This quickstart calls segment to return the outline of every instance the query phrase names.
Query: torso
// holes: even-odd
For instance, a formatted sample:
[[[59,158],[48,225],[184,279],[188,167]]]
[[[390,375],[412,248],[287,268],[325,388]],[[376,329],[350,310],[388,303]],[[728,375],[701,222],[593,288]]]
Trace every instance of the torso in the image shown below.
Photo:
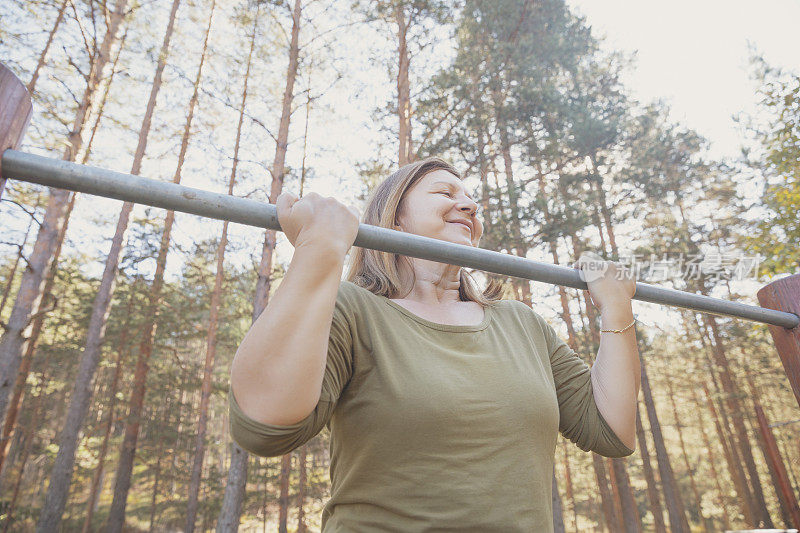
[[[456,304],[452,304],[446,308],[442,306],[430,306],[409,300],[401,299],[389,299],[394,302],[422,318],[439,324],[465,326],[474,326],[482,323],[485,317],[485,312],[482,306],[476,302],[460,302]]]

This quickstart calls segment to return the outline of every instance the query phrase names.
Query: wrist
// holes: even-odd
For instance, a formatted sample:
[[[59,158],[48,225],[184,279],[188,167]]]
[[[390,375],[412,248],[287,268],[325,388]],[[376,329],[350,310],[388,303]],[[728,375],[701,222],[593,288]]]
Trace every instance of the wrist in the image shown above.
[[[631,304],[626,305],[621,305],[605,307],[600,312],[603,328],[620,328],[625,326],[631,322],[634,318]]]

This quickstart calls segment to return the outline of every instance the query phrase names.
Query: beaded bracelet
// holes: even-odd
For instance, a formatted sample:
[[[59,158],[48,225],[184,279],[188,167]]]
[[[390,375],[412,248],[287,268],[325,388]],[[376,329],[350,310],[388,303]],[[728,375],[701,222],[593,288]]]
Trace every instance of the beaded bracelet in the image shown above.
[[[633,326],[636,321],[635,317],[633,321],[633,322],[624,328],[620,330],[612,330],[614,329],[608,330],[604,330],[602,329],[599,331],[604,332],[621,333],[627,330]]]

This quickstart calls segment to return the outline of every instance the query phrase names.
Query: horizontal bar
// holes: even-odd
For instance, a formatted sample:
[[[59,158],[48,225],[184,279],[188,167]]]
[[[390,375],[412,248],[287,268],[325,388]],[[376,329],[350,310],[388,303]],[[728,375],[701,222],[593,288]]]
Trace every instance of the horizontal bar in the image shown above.
[[[206,191],[176,184],[35,155],[7,149],[2,156],[2,170],[5,178],[16,179],[47,186],[81,192],[263,228],[281,231],[275,205],[254,200]],[[361,223],[354,246],[393,253],[584,290],[589,288],[574,268],[544,263],[508,254],[457,244]],[[634,300],[678,307],[724,316],[735,317],[792,329],[800,324],[800,318],[793,314],[637,282]]]

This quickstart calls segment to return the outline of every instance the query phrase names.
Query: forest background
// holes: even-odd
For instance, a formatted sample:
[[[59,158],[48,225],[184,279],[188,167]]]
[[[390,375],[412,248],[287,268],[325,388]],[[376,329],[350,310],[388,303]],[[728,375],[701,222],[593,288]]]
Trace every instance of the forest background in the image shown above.
[[[312,191],[361,206],[371,187],[400,164],[432,154],[447,158],[461,170],[485,220],[484,248],[566,265],[586,250],[636,266],[640,280],[753,304],[755,290],[775,277],[799,272],[800,68],[778,52],[763,56],[760,43],[797,50],[788,24],[797,5],[770,3],[759,18],[735,3],[651,14],[650,31],[676,38],[655,48],[635,19],[636,8],[544,1],[416,1],[13,0],[0,4],[0,59],[29,86],[35,113],[22,148],[31,152],[266,201],[286,190],[299,195]],[[174,530],[316,531],[329,488],[326,432],[284,458],[252,458],[231,443],[227,430],[227,372],[238,342],[279,282],[293,252],[281,235],[10,181],[2,193],[0,253],[0,370],[0,525],[9,531]],[[635,303],[644,372],[636,455],[612,461],[582,452],[562,439],[556,449],[554,505],[557,530],[706,531],[758,526],[798,526],[799,411],[765,325]],[[506,296],[534,306],[589,363],[598,347],[598,316],[578,291],[506,279]],[[730,29],[749,25],[763,29],[746,49]],[[689,102],[666,92],[693,83],[701,97]],[[695,38],[701,20],[718,24],[707,40]],[[741,80],[718,66],[737,56]],[[639,39],[645,44],[641,66],[629,52]],[[731,111],[737,115],[729,124],[702,121]],[[708,79],[731,79],[723,90]]]

